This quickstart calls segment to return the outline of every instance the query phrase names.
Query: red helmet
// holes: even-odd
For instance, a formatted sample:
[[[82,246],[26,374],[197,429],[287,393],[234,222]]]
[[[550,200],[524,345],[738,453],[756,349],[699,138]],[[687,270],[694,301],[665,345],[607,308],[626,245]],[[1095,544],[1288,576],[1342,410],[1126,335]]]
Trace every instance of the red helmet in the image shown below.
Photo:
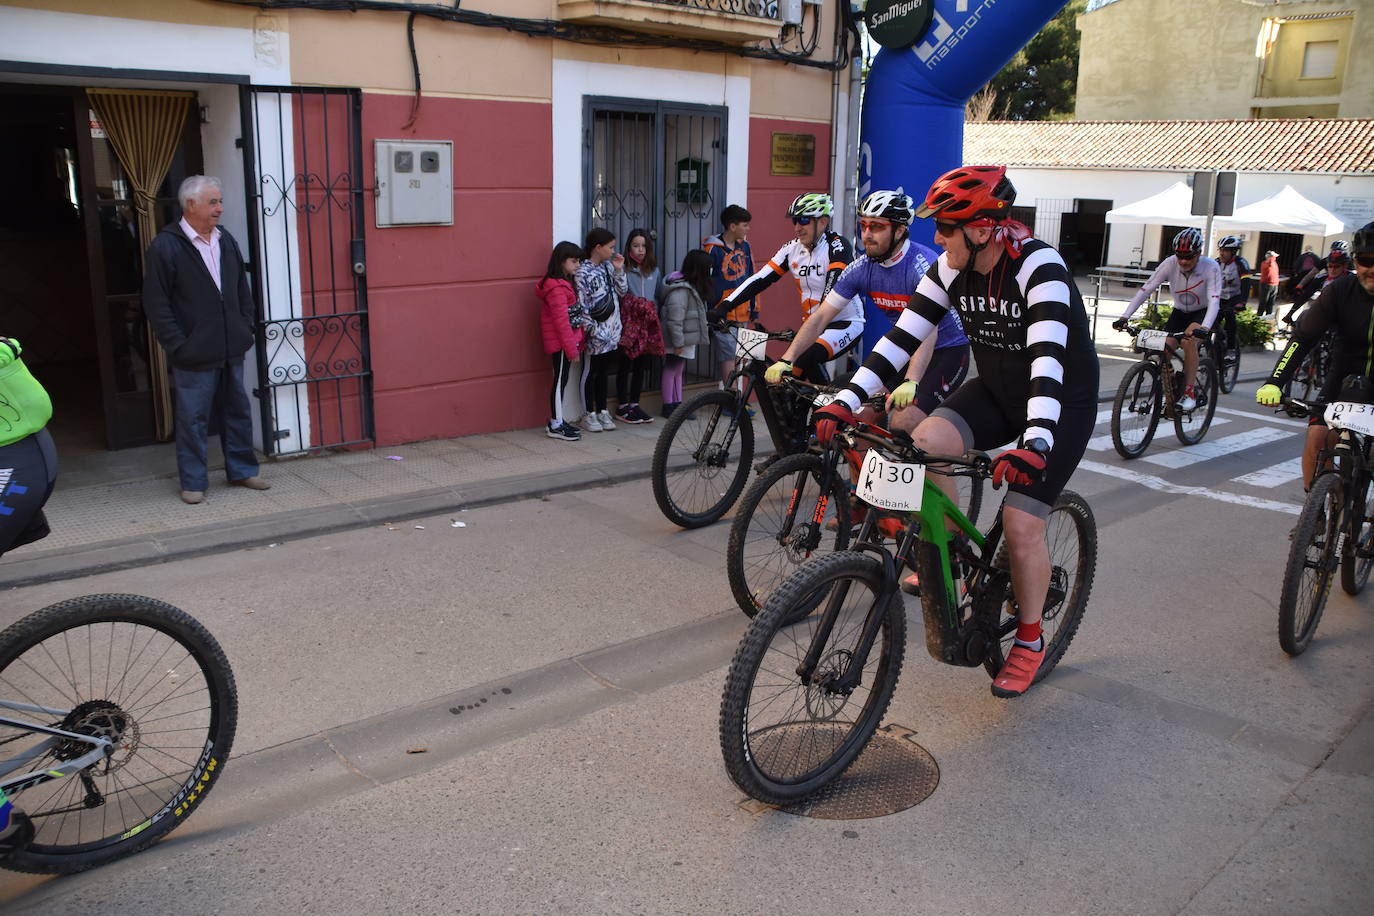
[[[921,218],[935,217],[962,224],[984,217],[999,220],[1006,218],[1016,195],[1015,188],[1007,178],[1005,166],[965,166],[946,173],[932,185],[916,215]]]

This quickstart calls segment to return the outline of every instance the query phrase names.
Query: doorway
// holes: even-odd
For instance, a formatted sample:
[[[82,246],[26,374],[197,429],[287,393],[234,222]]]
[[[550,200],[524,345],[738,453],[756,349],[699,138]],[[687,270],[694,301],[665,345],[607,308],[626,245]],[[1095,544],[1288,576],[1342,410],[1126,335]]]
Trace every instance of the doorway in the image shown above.
[[[154,442],[153,383],[148,364],[148,341],[142,307],[142,247],[129,183],[81,87],[0,85],[0,290],[0,333],[20,340],[26,363],[51,396],[55,412],[49,428],[63,453],[127,448]],[[185,177],[202,171],[199,124],[188,118],[170,170],[152,205],[158,227],[179,217],[176,189]]]

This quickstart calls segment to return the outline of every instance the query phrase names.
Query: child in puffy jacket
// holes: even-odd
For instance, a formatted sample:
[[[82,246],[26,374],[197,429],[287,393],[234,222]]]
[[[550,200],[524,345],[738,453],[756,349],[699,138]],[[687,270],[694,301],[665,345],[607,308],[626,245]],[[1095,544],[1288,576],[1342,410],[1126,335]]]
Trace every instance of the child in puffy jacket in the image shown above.
[[[684,374],[687,362],[696,358],[697,345],[710,340],[705,304],[713,294],[710,256],[700,250],[690,250],[685,256],[680,270],[668,275],[661,317],[661,325],[665,352],[662,379],[663,417],[669,417],[682,402]]]
[[[572,281],[575,273],[583,258],[583,250],[573,242],[561,241],[553,248],[545,275],[536,283],[536,290],[542,301],[540,319],[544,350],[551,358],[553,377],[550,398],[550,418],[546,430],[548,437],[566,441],[580,441],[580,430],[565,421],[563,410],[563,398],[572,363],[578,359],[584,339],[583,328],[590,322],[578,300]]]

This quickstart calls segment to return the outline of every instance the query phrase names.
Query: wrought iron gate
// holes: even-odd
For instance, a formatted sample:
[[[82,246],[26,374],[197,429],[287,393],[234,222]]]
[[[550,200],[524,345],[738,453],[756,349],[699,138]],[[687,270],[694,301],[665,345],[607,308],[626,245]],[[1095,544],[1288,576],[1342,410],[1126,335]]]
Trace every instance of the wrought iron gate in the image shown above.
[[[372,442],[374,431],[365,270],[360,91],[343,89],[244,86],[240,95],[254,295],[260,307],[257,329],[258,388],[264,452],[275,456]]]

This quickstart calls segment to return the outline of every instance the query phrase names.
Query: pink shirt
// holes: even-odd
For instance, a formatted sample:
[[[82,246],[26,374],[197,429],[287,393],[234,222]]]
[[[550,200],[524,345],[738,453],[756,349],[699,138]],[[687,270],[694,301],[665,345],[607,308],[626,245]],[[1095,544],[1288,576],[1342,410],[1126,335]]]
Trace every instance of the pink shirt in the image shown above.
[[[222,292],[220,257],[220,229],[214,228],[208,238],[199,236],[183,216],[179,224],[182,230],[199,253],[207,269],[215,282],[218,289]]]

